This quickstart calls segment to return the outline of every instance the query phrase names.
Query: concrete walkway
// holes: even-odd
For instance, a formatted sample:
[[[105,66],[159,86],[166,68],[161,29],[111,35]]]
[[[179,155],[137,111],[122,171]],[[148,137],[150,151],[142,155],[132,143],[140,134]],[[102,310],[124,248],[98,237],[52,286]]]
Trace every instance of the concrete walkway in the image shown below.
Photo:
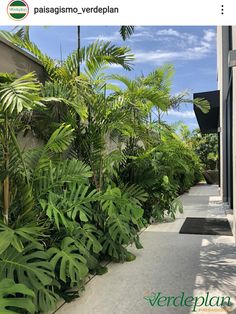
[[[110,263],[108,273],[101,276],[96,276],[87,284],[81,297],[59,309],[55,314],[147,314],[151,313],[170,314],[185,314],[192,313],[192,307],[152,307],[144,296],[159,292],[166,296],[180,296],[182,291],[187,296],[206,296],[207,292],[212,296],[230,296],[233,303],[232,308],[211,308],[203,306],[198,308],[195,313],[236,313],[236,252],[233,236],[211,236],[180,234],[178,232],[184,221],[185,217],[225,217],[225,212],[221,204],[217,186],[198,185],[192,188],[189,193],[184,194],[181,198],[184,205],[184,214],[179,215],[174,222],[150,225],[141,235],[141,241],[145,249],[140,250],[130,249],[137,257],[134,262],[120,264]]]

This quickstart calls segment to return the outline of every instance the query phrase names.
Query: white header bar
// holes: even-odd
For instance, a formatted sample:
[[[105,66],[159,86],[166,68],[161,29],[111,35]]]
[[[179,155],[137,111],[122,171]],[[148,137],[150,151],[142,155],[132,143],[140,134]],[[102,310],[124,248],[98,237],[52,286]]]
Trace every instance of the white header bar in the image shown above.
[[[235,0],[159,0],[137,0],[139,1],[131,0],[15,0],[11,1],[5,0],[0,0],[0,25],[232,25],[236,24],[235,9]]]

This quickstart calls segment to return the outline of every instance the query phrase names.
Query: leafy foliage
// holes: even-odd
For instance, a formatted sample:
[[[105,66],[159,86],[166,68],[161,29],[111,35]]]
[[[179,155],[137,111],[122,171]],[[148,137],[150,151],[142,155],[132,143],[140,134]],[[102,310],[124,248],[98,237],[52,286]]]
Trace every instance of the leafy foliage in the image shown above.
[[[39,96],[40,86],[39,82],[38,82],[34,73],[29,73],[19,78],[14,80],[10,80],[0,83],[0,94],[1,110],[6,112],[13,113],[13,112],[20,113],[24,109],[33,109],[37,105],[41,105]]]
[[[33,291],[28,288],[23,284],[16,284],[13,280],[9,279],[3,279],[0,283],[0,312],[3,314],[14,314],[21,313],[18,311],[25,311],[28,313],[34,313],[35,311],[35,307],[32,301],[32,300],[35,296],[33,292]]]
[[[69,237],[65,237],[61,244],[60,249],[54,247],[50,248],[48,252],[50,256],[50,262],[54,268],[54,272],[59,263],[59,278],[66,283],[68,278],[70,282],[72,287],[77,283],[78,284],[88,273],[88,269],[86,266],[86,260],[83,256],[79,254],[79,250],[75,243],[73,239]]]
[[[206,134],[202,135],[199,130],[195,130],[192,135],[190,141],[191,139],[192,146],[196,153],[199,157],[202,163],[205,170],[216,170],[218,167],[218,141],[217,134]]]
[[[48,260],[48,254],[44,251],[42,247],[30,244],[25,248],[23,252],[19,253],[13,248],[9,248],[1,255],[0,259],[0,263],[1,269],[0,276],[1,280],[7,278],[23,284],[27,287],[34,291],[35,295],[40,295],[40,298],[45,300],[42,302],[38,297],[35,301],[35,306],[44,311],[45,311],[51,308],[51,300],[48,296],[50,293],[50,287],[54,285],[53,281],[54,279],[54,275],[52,266]],[[53,304],[54,308],[58,297],[57,295],[53,293],[54,300]]]
[[[121,26],[120,29],[120,34],[123,40],[125,40],[131,36],[134,32],[134,26]]]
[[[141,186],[147,192],[148,196],[147,200],[143,202],[144,209],[146,218],[153,217],[158,220],[163,220],[166,214],[174,218],[177,211],[182,212],[183,209],[181,203],[176,199],[178,195],[186,191],[201,179],[201,168],[200,163],[197,157],[187,144],[183,143],[180,139],[174,132],[174,130],[164,125],[153,132],[158,132],[157,135],[158,140],[154,149],[150,149],[148,152],[141,148],[137,149],[136,156],[132,156],[128,161],[126,167],[121,168],[121,179],[126,182],[132,180],[132,182]]]
[[[36,225],[27,225],[14,229],[9,228],[9,227],[2,223],[0,225],[0,235],[1,239],[0,250],[0,254],[1,254],[10,246],[14,247],[18,252],[22,252],[24,250],[25,244],[30,243],[34,243],[36,244],[38,239],[43,236],[40,235],[43,233],[43,228]]]
[[[174,218],[177,211],[184,210],[177,196],[199,180],[201,171],[199,161],[188,141],[188,133],[184,139],[177,135],[174,129],[161,120],[162,114],[172,108],[178,108],[182,102],[188,102],[185,93],[171,97],[171,79],[174,72],[171,65],[162,66],[146,76],[140,76],[133,80],[121,75],[108,75],[103,71],[111,64],[120,66],[131,71],[134,57],[129,48],[116,46],[109,42],[97,41],[70,54],[66,60],[59,62],[44,54],[29,38],[27,27],[14,33],[1,32],[0,35],[19,47],[26,50],[40,60],[47,75],[44,86],[38,82],[33,72],[18,78],[5,73],[0,73],[0,209],[1,213],[0,232],[0,307],[3,313],[19,313],[19,311],[40,313],[54,309],[59,298],[71,299],[73,295],[68,290],[74,287],[82,289],[86,276],[90,273],[103,273],[107,270],[100,265],[101,260],[108,258],[117,261],[131,261],[136,257],[127,250],[133,242],[138,250],[142,248],[138,233],[147,223],[147,219],[153,217],[160,221],[167,215]],[[42,143],[36,147],[23,149],[17,136],[19,132],[40,138]],[[133,26],[121,26],[122,39],[128,38],[134,31]],[[194,101],[205,113],[208,109],[208,104],[200,99]],[[82,70],[78,77],[78,67],[81,63]]]

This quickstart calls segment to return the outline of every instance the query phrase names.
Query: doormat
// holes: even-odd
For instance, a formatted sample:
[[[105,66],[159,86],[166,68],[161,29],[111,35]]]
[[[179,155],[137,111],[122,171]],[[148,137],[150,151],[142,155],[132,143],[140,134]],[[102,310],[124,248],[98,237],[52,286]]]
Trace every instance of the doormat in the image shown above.
[[[231,229],[230,225],[227,219],[217,218],[203,218],[191,217],[187,217],[184,222],[179,232],[179,233],[184,234],[192,234],[213,235],[222,235],[231,236],[233,235]]]

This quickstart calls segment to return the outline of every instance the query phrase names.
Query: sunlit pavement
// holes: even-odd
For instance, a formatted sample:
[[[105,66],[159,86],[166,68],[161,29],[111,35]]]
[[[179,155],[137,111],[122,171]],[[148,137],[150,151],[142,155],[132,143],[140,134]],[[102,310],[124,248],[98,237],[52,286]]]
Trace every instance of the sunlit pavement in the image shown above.
[[[108,273],[101,276],[96,276],[86,285],[85,290],[79,298],[70,303],[64,305],[55,313],[60,314],[145,314],[153,313],[170,314],[205,313],[236,313],[236,266],[236,251],[233,236],[213,236],[181,234],[178,233],[186,217],[226,217],[226,210],[220,202],[218,186],[210,186],[202,184],[194,187],[181,197],[184,207],[184,213],[178,215],[175,221],[150,225],[141,235],[141,239],[144,249],[137,250],[131,246],[130,250],[138,256],[135,261],[121,264],[112,262],[108,266]],[[144,297],[159,292],[165,296],[179,296],[183,291],[185,296],[206,297],[207,293],[211,296],[223,297],[230,296],[233,307],[211,307],[202,305],[196,308],[196,312],[192,312],[193,308],[185,306],[169,307],[152,306]],[[231,218],[230,211],[228,211],[228,218]],[[202,303],[199,298],[198,304]]]

